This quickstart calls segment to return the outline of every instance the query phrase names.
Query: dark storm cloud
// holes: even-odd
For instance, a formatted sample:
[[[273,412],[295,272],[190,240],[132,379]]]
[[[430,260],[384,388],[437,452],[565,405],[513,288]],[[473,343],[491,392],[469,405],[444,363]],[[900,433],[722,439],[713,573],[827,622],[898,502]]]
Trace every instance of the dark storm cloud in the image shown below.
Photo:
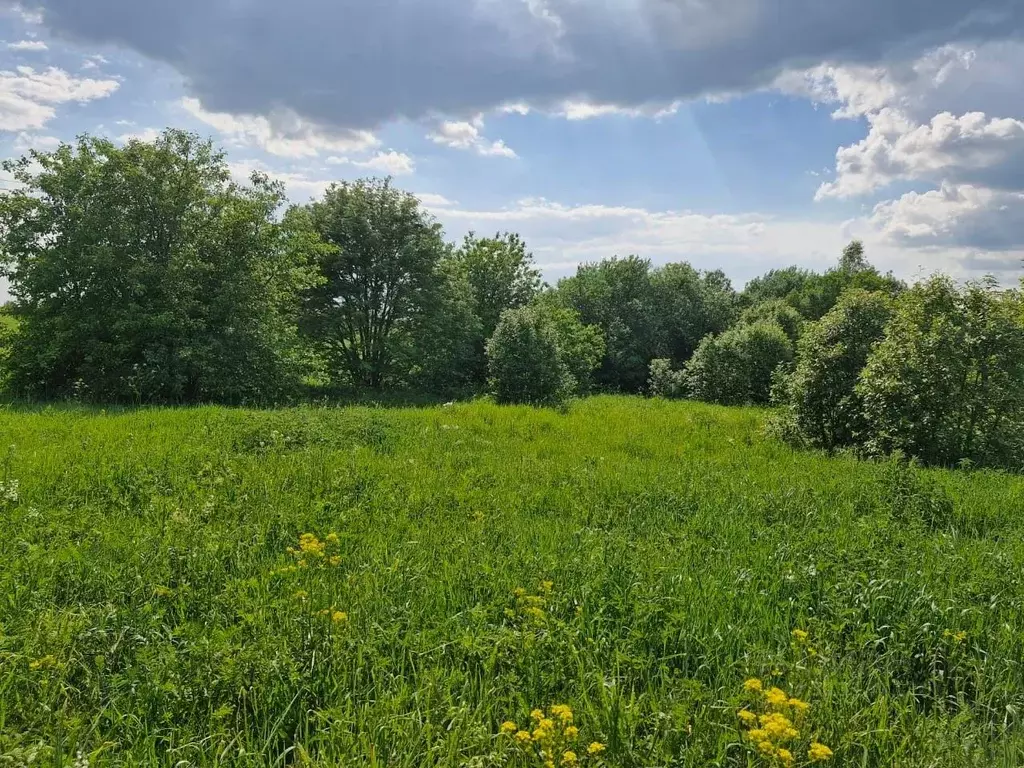
[[[1016,0],[451,0],[27,0],[20,5],[42,13],[43,23],[55,34],[86,41],[121,44],[176,68],[208,109],[239,113],[266,113],[285,106],[321,123],[347,127],[371,127],[391,119],[475,113],[509,101],[544,106],[578,98],[630,106],[763,85],[783,68],[815,64],[823,60],[864,61],[912,55],[928,46],[950,41],[1018,37],[1024,29],[1024,2]]]

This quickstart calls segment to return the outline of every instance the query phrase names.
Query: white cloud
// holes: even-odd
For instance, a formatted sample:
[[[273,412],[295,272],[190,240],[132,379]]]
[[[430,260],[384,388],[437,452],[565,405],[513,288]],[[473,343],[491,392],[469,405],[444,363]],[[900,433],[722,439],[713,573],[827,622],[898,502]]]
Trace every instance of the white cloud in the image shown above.
[[[996,190],[968,185],[943,184],[939,189],[922,193],[910,192],[897,199],[877,204],[870,219],[885,237],[895,242],[913,246],[959,245],[976,247],[989,251],[1024,251],[1024,192]]]
[[[478,115],[470,121],[443,121],[434,132],[428,134],[428,138],[434,142],[455,149],[474,151],[481,156],[494,156],[510,158],[517,157],[516,153],[501,140],[491,141],[482,136],[483,122],[482,116]]]
[[[87,70],[96,69],[103,65],[109,64],[109,61],[104,56],[97,54],[86,56],[81,67],[82,70]]]
[[[63,70],[51,67],[39,73],[30,67],[18,67],[16,71],[0,71],[0,130],[20,131],[41,129],[56,114],[55,105],[71,102],[83,103],[107,97],[119,88],[118,80],[102,80],[73,77]]]
[[[592,204],[569,205],[539,198],[522,200],[514,205],[501,209],[468,210],[420,198],[445,225],[448,237],[459,237],[469,230],[482,231],[509,228],[523,235],[549,280],[571,273],[581,263],[619,255],[635,254],[658,263],[685,260],[702,269],[722,268],[738,285],[766,270],[792,264],[821,271],[835,264],[844,247],[853,237],[864,240],[870,260],[879,268],[909,279],[941,270],[959,277],[977,276],[983,272],[996,272],[1010,281],[1018,263],[1011,252],[980,260],[976,248],[937,242],[926,250],[904,247],[881,228],[878,216],[844,221],[822,221],[757,214],[717,215],[686,211],[657,211],[639,207]]]
[[[957,116],[944,112],[937,115],[926,125],[915,125],[900,113],[887,108],[870,118],[871,128],[867,137],[857,144],[839,149],[837,153],[837,180],[822,185],[817,192],[818,198],[863,195],[898,180],[925,180],[937,183],[971,180],[993,182],[1002,178],[1024,185],[1024,121],[1009,118],[995,119],[978,112]]]
[[[393,151],[381,152],[365,160],[352,159],[347,157],[332,156],[327,158],[327,162],[331,164],[345,164],[381,172],[393,176],[399,176],[411,174],[415,171],[415,162],[409,155]]]
[[[31,52],[38,52],[47,51],[48,47],[45,42],[37,40],[23,40],[15,42],[8,43],[7,48],[12,51]]]
[[[291,158],[303,158],[314,157],[323,152],[340,152],[363,151],[379,145],[379,141],[370,131],[332,131],[312,123],[289,111],[278,111],[268,117],[253,115],[236,115],[205,110],[197,99],[188,98],[181,100],[181,107],[194,118],[216,129],[228,142],[237,146],[257,147],[273,155]]]
[[[654,106],[628,107],[612,104],[601,104],[584,101],[565,101],[555,113],[571,121],[584,120],[612,115],[635,118],[642,117],[647,117],[657,120],[675,114],[681,106],[681,102],[676,101],[666,105]]]
[[[453,206],[457,203],[439,194],[433,193],[413,193],[425,207],[432,208],[439,208]]]
[[[120,143],[125,144],[132,140],[136,140],[147,143],[151,143],[157,140],[162,134],[161,130],[154,128],[148,128],[137,131],[131,131],[117,136],[115,140]]]
[[[45,152],[53,150],[60,146],[61,141],[58,137],[20,132],[16,138],[13,146],[16,151],[25,152],[32,149]]]

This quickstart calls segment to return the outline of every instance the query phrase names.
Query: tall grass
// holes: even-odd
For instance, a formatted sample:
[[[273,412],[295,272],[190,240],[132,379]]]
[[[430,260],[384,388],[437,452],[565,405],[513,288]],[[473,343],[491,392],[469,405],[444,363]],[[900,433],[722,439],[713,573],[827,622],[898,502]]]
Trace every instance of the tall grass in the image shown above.
[[[527,722],[532,708],[571,705],[584,749],[591,740],[607,746],[597,763],[613,766],[743,766],[759,764],[736,713],[749,703],[743,681],[756,676],[812,704],[800,730],[834,750],[833,764],[860,766],[1023,765],[1024,635],[1024,479],[996,474],[935,472],[792,451],[761,436],[762,411],[600,396],[577,404],[567,414],[479,403],[434,409],[300,409],[264,412],[213,408],[112,412],[78,409],[8,410],[0,423],[0,764],[183,765],[458,766],[533,765],[531,756],[498,730],[504,721]],[[304,552],[298,542],[308,532],[317,542]]]

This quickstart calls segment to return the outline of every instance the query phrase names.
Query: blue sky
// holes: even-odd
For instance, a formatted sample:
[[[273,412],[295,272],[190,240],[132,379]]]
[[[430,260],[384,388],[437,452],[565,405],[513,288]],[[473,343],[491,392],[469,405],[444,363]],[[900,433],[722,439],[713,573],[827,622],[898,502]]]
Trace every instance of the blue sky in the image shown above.
[[[911,279],[940,269],[962,278],[994,273],[1007,283],[1020,278],[1024,238],[1024,4],[1011,1],[838,0],[825,4],[802,0],[620,0],[586,3],[579,0],[293,0],[89,0],[0,0],[0,151],[9,158],[90,132],[127,141],[171,126],[193,129],[223,145],[237,177],[259,168],[284,180],[294,201],[305,201],[335,180],[392,173],[398,185],[417,194],[455,240],[471,229],[485,234],[508,229],[523,234],[550,281],[572,272],[578,263],[632,252],[655,261],[687,260],[702,268],[723,268],[738,285],[768,269],[795,264],[824,270],[850,238],[860,237],[877,266]]]

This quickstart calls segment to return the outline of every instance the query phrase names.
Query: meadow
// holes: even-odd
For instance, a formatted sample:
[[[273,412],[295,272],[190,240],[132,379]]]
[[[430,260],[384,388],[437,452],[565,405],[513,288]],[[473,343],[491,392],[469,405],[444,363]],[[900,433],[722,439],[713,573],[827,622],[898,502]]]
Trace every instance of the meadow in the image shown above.
[[[606,396],[574,402],[566,413],[480,402],[428,408],[167,409],[7,408],[0,420],[0,765],[325,766],[803,766],[815,761],[840,766],[1012,766],[1024,764],[1024,521],[1024,478],[993,472],[931,470],[796,451],[764,436],[762,410]]]

